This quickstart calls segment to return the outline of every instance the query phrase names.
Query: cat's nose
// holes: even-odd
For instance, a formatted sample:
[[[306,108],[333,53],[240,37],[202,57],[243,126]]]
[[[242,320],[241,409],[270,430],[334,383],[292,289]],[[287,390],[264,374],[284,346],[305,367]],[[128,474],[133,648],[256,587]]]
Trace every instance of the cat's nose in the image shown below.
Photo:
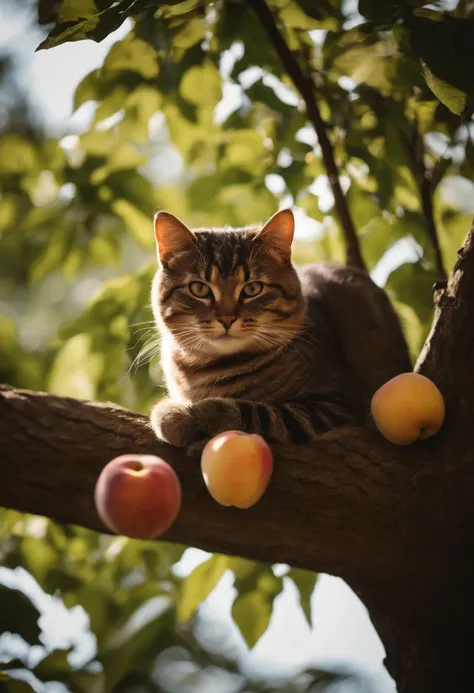
[[[218,322],[220,322],[225,328],[228,331],[233,323],[236,321],[236,317],[232,316],[222,316],[218,318]]]

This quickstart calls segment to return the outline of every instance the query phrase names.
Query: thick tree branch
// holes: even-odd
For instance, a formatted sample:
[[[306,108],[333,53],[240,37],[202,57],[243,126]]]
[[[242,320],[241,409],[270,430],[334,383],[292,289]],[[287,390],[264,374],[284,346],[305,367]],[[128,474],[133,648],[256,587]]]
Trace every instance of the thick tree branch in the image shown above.
[[[423,547],[428,563],[420,565],[420,539],[432,534],[433,521],[420,513],[418,484],[413,484],[413,477],[434,453],[433,444],[401,450],[384,441],[378,434],[358,429],[338,430],[327,434],[311,446],[275,446],[276,464],[270,488],[259,504],[247,511],[222,508],[211,499],[201,478],[199,461],[157,441],[146,418],[120,408],[1,387],[0,393],[0,436],[2,479],[0,490],[0,505],[47,516],[62,523],[71,523],[106,532],[96,513],[93,501],[94,484],[103,466],[114,456],[125,453],[152,453],[160,455],[175,467],[183,486],[183,506],[178,520],[165,538],[213,551],[240,555],[268,562],[282,562],[343,576],[387,581],[411,564],[419,571],[429,570],[429,553],[438,550],[430,541]],[[421,528],[416,535],[409,530],[414,522]]]
[[[339,218],[345,239],[347,264],[366,269],[360,248],[358,236],[350,213],[346,199],[340,184],[338,167],[335,161],[333,147],[328,134],[326,125],[320,113],[315,95],[314,85],[311,77],[305,75],[298,62],[287,44],[283,35],[278,27],[272,12],[264,0],[247,0],[248,4],[253,9],[276,51],[283,65],[305,103],[308,117],[314,128],[321,148],[323,160],[334,197],[336,212]]]

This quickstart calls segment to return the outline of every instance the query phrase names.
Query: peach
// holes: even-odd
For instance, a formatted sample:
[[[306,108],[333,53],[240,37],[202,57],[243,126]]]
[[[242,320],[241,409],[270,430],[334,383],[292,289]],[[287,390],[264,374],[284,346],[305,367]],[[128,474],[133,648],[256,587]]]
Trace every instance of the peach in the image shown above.
[[[273,458],[271,450],[263,438],[257,434],[246,434],[240,431],[230,430],[217,435],[206,444],[201,457],[201,469],[205,483],[212,497],[220,504],[226,506],[235,506],[242,509],[246,509],[256,504],[267,489],[273,469]]]
[[[380,432],[391,442],[398,445],[408,445],[419,439],[425,439],[435,435],[440,429],[444,421],[445,409],[444,398],[435,384],[428,378],[420,374],[411,372],[401,374],[393,378],[377,390],[371,401],[371,410],[374,421]]]
[[[168,529],[177,517],[181,504],[181,485],[173,468],[160,458],[152,455],[135,455],[129,454],[116,457],[104,467],[98,478],[95,489],[95,504],[99,516],[106,526],[116,533],[139,539],[150,539],[158,537]]]

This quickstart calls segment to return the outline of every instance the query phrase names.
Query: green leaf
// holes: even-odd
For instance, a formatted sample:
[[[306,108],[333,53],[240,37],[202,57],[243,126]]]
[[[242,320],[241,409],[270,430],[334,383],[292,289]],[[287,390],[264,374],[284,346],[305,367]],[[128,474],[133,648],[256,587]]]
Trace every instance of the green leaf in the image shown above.
[[[76,88],[74,98],[74,110],[76,110],[83,104],[89,101],[98,100],[101,88],[100,70],[96,69],[86,75]]]
[[[154,208],[153,198],[154,188],[147,179],[137,171],[132,169],[122,169],[113,171],[104,182],[113,192],[113,197],[116,199],[122,198],[139,210],[149,219],[148,237],[153,237],[152,225],[151,220]]]
[[[353,217],[356,221],[358,229],[362,231],[367,224],[374,219],[380,217],[380,206],[376,196],[360,189],[354,183],[350,188],[346,196]]]
[[[99,656],[104,671],[106,682],[101,690],[111,691],[114,687],[131,669],[135,671],[148,670],[158,653],[168,645],[173,637],[175,629],[174,612],[170,607],[163,614],[162,610],[157,616],[153,616],[134,629],[130,629],[125,638],[112,642],[108,642],[106,647],[99,650]]]
[[[35,689],[34,689],[27,683],[19,679],[16,679],[12,676],[4,672],[0,672],[0,685],[2,693],[36,693]]]
[[[54,565],[58,563],[59,557],[58,551],[52,542],[45,542],[41,539],[30,536],[25,536],[21,543],[21,547],[23,555],[23,565],[35,578],[39,583],[43,586],[48,573]]]
[[[0,603],[1,625],[3,631],[18,634],[30,645],[38,645],[42,643],[39,638],[41,631],[38,622],[40,615],[39,611],[25,594],[18,589],[11,588],[0,584]]]
[[[412,361],[415,362],[420,352],[427,335],[427,326],[423,326],[418,316],[411,306],[394,299],[393,304],[399,316],[404,334],[408,344]]]
[[[52,366],[49,378],[49,391],[60,396],[66,396],[89,400],[95,399],[98,381],[104,369],[105,354],[94,353],[90,336],[86,334],[78,334],[67,342],[59,352]]]
[[[76,21],[93,16],[97,13],[96,3],[92,0],[63,0],[58,15],[58,19],[62,22],[71,22]]]
[[[62,681],[67,682],[71,669],[68,659],[68,655],[71,653],[71,649],[59,650],[59,649],[51,652],[45,657],[34,667],[33,672],[37,678],[43,681]]]
[[[187,50],[191,48],[201,41],[204,40],[208,26],[204,17],[192,17],[190,20],[184,23],[180,30],[175,33],[173,42],[175,47],[181,50]]]
[[[152,248],[154,244],[150,218],[135,207],[126,200],[122,199],[117,199],[112,203],[112,208],[117,215],[123,219],[131,235],[134,236],[139,243],[146,248]]]
[[[132,71],[137,72],[142,75],[145,79],[151,79],[156,77],[158,73],[158,62],[156,54],[151,45],[131,34],[124,39],[114,44],[111,48],[104,62],[101,72],[106,78],[117,75],[125,71]]]
[[[44,279],[46,275],[53,271],[58,269],[62,264],[71,248],[75,239],[73,235],[75,230],[70,227],[68,228],[58,224],[51,232],[41,254],[30,264],[30,280],[33,284],[38,283]]]
[[[12,228],[16,220],[19,209],[18,198],[14,195],[10,195],[5,193],[0,201],[0,236],[5,231]]]
[[[290,568],[292,569],[285,575],[292,580],[298,590],[300,599],[300,604],[309,625],[312,626],[311,611],[311,597],[318,579],[318,574],[310,571],[294,568]]]
[[[423,61],[421,63],[424,77],[428,86],[437,98],[454,113],[460,115],[465,111],[467,103],[467,96],[464,92],[449,84],[445,81],[437,77],[431,70],[427,63]]]
[[[113,152],[110,152],[107,164],[107,171],[115,171],[127,169],[133,169],[140,166],[146,162],[145,156],[137,151],[135,147],[131,146],[129,142],[123,142],[122,144],[114,148]],[[135,172],[133,170],[130,175],[133,176]],[[93,175],[90,179],[94,182]]]
[[[177,619],[179,623],[186,623],[194,614],[199,605],[208,597],[217,585],[225,571],[229,568],[229,557],[221,555],[215,555],[195,568],[192,572],[183,582],[180,592],[177,605]]]
[[[314,29],[336,29],[337,25],[336,20],[328,17],[322,22],[315,19],[302,9],[296,1],[292,1],[284,4],[279,13],[280,19],[285,26],[308,31]]]
[[[258,132],[248,129],[243,129],[233,133],[228,137],[229,141],[227,146],[225,163],[227,167],[239,168],[245,171],[253,169],[254,175],[259,169],[263,169],[264,159],[266,153],[262,136]]]
[[[439,229],[440,245],[447,268],[451,268],[454,264],[457,258],[457,254],[472,224],[472,214],[460,213],[454,210],[448,209],[441,214]]]
[[[49,570],[41,584],[43,585],[45,592],[51,594],[58,591],[63,595],[78,590],[83,584],[81,579],[70,573],[64,567],[58,568],[54,567]]]
[[[210,105],[217,104],[221,97],[221,78],[218,70],[214,63],[207,59],[201,66],[194,66],[188,69],[184,74],[180,84],[180,92],[183,97],[190,102],[197,105],[202,104]]]
[[[174,2],[169,4],[165,4],[161,5],[158,11],[160,17],[166,18],[179,17],[190,13],[197,8],[200,4],[202,0],[184,0],[180,2]]]
[[[254,102],[260,102],[266,105],[267,107],[272,109],[281,116],[283,113],[294,113],[294,106],[285,103],[281,101],[273,89],[269,86],[264,84],[262,80],[258,80],[245,90],[246,95]]]
[[[39,161],[38,152],[34,145],[24,137],[18,134],[13,133],[0,136],[0,159],[2,172],[9,174],[15,174],[30,173],[36,171],[39,167]]]
[[[158,93],[155,88],[144,86],[139,86],[127,95],[122,105],[125,110],[125,114],[119,125],[120,134],[123,139],[129,139],[135,142],[148,140],[149,136],[149,122],[152,115],[159,111],[161,101]]]
[[[273,601],[283,588],[283,579],[275,576],[270,566],[265,566],[243,559],[232,559],[230,564],[235,576],[234,586],[238,593],[232,608],[232,617],[248,646],[252,648],[267,629],[273,609]]]
[[[67,10],[66,18],[63,20],[60,15],[58,22],[45,40],[41,42],[36,50],[51,48],[66,42],[82,40],[88,38],[98,42],[102,40],[120,26],[128,16],[132,15],[139,9],[140,0],[121,0],[111,7],[92,14],[83,13],[83,0],[65,0],[63,4]],[[92,10],[93,4],[88,2],[87,7],[88,12]]]
[[[412,306],[419,318],[422,324],[426,324],[431,321],[432,315],[432,288],[438,277],[437,273],[433,270],[427,269],[422,261],[405,263],[392,272],[388,278],[385,287],[391,298],[395,300]]]
[[[463,113],[469,100],[474,97],[474,80],[470,66],[474,60],[474,44],[472,40],[474,25],[472,20],[455,17],[446,12],[429,13],[429,17],[412,15],[407,17],[405,22],[410,34],[410,43],[413,51],[420,60],[423,72],[427,85],[436,96],[443,103],[454,113],[459,115]]]
[[[277,578],[272,574],[267,573],[261,577],[257,584],[257,588],[252,591],[241,593],[236,597],[232,607],[232,617],[246,643],[251,650],[267,629],[272,615],[274,598],[282,591],[283,582],[281,578]]]

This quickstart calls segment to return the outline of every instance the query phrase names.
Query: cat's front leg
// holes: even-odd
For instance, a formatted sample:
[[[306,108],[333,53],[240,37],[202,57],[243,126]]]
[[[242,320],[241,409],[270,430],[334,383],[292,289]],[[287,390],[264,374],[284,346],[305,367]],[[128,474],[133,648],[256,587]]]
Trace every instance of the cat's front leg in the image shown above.
[[[153,409],[150,418],[152,426],[158,438],[177,447],[187,447],[199,441],[203,441],[221,432],[233,429],[243,430],[240,408],[235,400],[219,398],[210,398],[195,403],[181,404],[168,399],[158,402]]]
[[[314,441],[320,434],[335,427],[356,424],[355,417],[346,406],[334,399],[320,399],[303,403],[270,404],[244,400],[217,398],[211,398],[187,405],[175,403],[169,400],[158,403],[152,411],[151,422],[158,437],[167,442],[178,447],[188,447],[197,442],[210,438],[221,432],[233,429],[251,433],[258,433],[271,442],[288,442],[297,443]]]

